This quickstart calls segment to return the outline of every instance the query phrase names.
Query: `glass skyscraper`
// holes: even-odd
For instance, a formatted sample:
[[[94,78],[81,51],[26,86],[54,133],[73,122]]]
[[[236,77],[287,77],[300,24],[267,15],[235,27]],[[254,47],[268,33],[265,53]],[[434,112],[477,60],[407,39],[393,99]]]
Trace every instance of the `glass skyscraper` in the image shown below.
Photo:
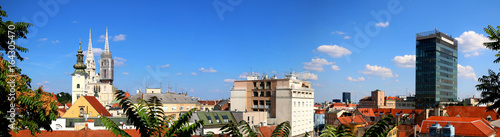
[[[457,41],[450,36],[436,30],[425,32],[416,34],[416,108],[424,108],[435,107],[440,104],[455,102],[457,102]]]
[[[342,102],[351,103],[352,103],[351,97],[351,93],[349,92],[343,92],[342,95]]]

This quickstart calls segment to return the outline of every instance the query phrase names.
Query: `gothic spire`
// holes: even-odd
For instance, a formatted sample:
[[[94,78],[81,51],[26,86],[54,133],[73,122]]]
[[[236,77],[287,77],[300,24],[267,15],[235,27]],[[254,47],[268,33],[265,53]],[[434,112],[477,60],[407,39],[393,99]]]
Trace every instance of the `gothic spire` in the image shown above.
[[[93,46],[92,48],[91,32],[91,29],[89,29],[89,36],[88,51],[86,57],[87,62],[88,60],[92,60],[94,59],[92,50]]]
[[[106,26],[106,31],[105,44],[105,51],[103,52],[109,52],[109,48],[108,35],[108,29]]]

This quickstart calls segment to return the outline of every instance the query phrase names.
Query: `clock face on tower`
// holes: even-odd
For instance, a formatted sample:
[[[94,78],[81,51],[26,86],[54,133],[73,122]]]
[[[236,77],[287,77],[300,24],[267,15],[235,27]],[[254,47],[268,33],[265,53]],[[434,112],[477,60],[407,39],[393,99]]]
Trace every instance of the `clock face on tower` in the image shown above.
[[[106,60],[103,61],[103,66],[108,66],[108,61]]]

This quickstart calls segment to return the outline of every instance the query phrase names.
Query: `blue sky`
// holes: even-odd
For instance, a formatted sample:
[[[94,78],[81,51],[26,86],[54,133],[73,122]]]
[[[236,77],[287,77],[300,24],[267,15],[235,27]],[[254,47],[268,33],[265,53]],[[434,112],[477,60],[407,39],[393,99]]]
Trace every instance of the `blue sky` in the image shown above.
[[[2,2],[2,8],[9,16],[3,20],[21,21],[33,23],[28,39],[15,41],[20,45],[29,48],[30,52],[21,54],[29,59],[18,64],[26,74],[33,79],[32,85],[37,86],[43,85],[47,92],[71,92],[71,75],[76,59],[79,38],[82,38],[82,49],[87,50],[89,29],[92,29],[92,44],[96,52],[105,48],[101,37],[109,27],[110,48],[115,59],[115,86],[135,94],[135,90],[144,89],[146,85],[153,87],[161,87],[166,91],[168,84],[173,88],[204,99],[214,99],[229,98],[232,80],[243,79],[239,77],[251,71],[281,77],[292,70],[300,73],[302,77],[310,80],[313,84],[316,102],[341,98],[341,93],[346,91],[353,92],[353,98],[358,100],[376,89],[386,91],[386,95],[406,95],[415,91],[415,73],[414,62],[416,33],[437,29],[454,37],[459,41],[459,67],[458,94],[460,98],[478,96],[479,92],[475,90],[476,78],[487,73],[488,69],[498,70],[498,64],[492,64],[495,52],[486,49],[480,45],[486,40],[483,28],[489,25],[498,26],[500,9],[490,8],[484,5],[499,5],[500,1],[460,3],[455,1],[422,1],[402,0],[353,2],[349,1],[276,1],[250,0],[230,1],[221,0],[195,1],[152,1],[148,2],[120,1],[41,0],[37,2],[21,0]]]

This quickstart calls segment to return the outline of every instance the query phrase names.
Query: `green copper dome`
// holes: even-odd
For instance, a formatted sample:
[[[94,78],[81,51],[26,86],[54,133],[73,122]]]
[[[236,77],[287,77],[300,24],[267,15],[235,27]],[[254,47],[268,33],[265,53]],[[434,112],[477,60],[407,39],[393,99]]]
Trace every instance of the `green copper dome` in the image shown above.
[[[75,70],[73,74],[71,75],[78,74],[86,76],[87,75],[86,71],[85,73],[86,65],[84,65],[83,60],[83,56],[85,56],[81,53],[83,52],[81,49],[81,42],[79,42],[79,50],[77,52],[79,53],[75,56],[77,56],[77,63],[72,67],[76,69]]]

